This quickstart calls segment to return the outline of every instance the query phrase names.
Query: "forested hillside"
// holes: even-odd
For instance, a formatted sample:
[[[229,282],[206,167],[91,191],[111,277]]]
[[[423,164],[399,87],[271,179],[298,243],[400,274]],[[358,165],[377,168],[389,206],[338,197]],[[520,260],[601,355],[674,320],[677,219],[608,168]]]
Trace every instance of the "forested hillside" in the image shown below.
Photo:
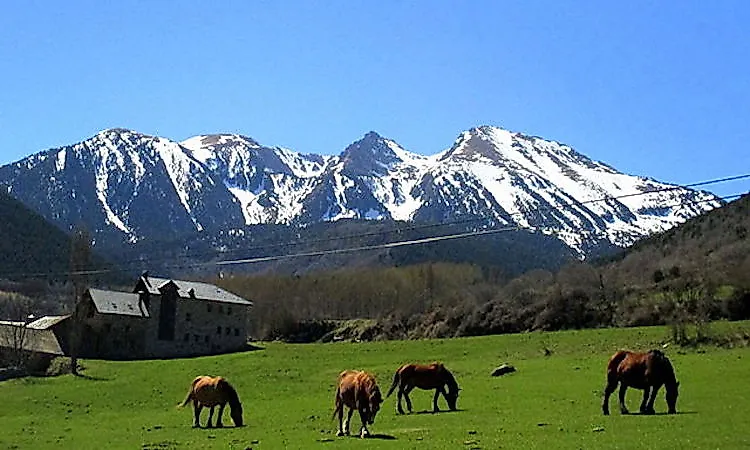
[[[746,196],[723,207],[691,220],[684,225],[640,242],[617,257],[593,262],[570,262],[559,270],[535,269],[509,280],[503,271],[489,265],[473,264],[424,263],[407,267],[372,269],[365,268],[311,273],[301,276],[231,276],[217,282],[233,291],[252,299],[256,305],[253,315],[255,336],[263,338],[306,334],[318,336],[337,327],[336,323],[321,324],[320,320],[372,319],[364,332],[367,338],[443,337],[513,332],[535,329],[552,329],[659,324],[692,324],[698,327],[715,318],[743,319],[750,317],[750,244],[747,237],[750,226],[750,197]]]
[[[14,278],[22,275],[35,274],[47,274],[64,272],[68,270],[69,266],[70,239],[63,231],[50,224],[41,217],[7,194],[4,189],[0,189],[0,278]]]

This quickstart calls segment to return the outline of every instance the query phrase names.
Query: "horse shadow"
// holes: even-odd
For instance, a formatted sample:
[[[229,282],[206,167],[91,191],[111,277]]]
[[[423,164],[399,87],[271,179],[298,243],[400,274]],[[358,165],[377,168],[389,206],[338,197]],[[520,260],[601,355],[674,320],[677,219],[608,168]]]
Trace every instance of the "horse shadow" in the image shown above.
[[[99,377],[85,374],[77,373],[79,374],[74,374],[73,373],[74,377],[86,380],[93,381],[110,381],[110,379],[105,377]]]
[[[366,439],[371,439],[390,440],[396,440],[396,437],[391,435],[380,433],[374,433],[369,435],[368,435]]]
[[[423,410],[414,412],[414,414],[419,415],[430,414],[430,415],[434,414],[455,413],[466,411],[464,409],[458,408],[454,410],[447,409],[449,410],[440,410],[436,412],[432,410]]]
[[[630,413],[630,415],[637,416],[664,416],[685,415],[689,415],[698,414],[698,412],[696,411],[679,411],[675,413],[670,414],[670,413],[662,411],[663,412],[649,413],[643,413],[639,412],[635,413]]]

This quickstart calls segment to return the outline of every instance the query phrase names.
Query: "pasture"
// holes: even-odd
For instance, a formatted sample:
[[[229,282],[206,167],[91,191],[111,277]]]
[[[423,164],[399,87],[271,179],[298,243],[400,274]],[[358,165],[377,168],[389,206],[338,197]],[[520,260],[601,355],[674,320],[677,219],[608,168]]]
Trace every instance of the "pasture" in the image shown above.
[[[676,415],[667,415],[662,389],[656,402],[656,416],[620,416],[615,394],[611,400],[612,416],[602,416],[601,396],[605,381],[605,366],[608,358],[617,348],[647,349],[660,346],[668,334],[664,327],[521,334],[440,340],[291,345],[278,343],[260,343],[261,349],[245,353],[189,359],[128,362],[83,361],[86,377],[29,378],[0,382],[0,448],[18,449],[69,448],[139,448],[143,449],[196,448],[246,449],[423,448],[469,449],[514,448],[736,448],[750,446],[750,413],[750,348],[683,350],[673,346],[664,350],[675,366],[681,385]],[[395,415],[395,394],[386,400],[371,430],[374,438],[335,437],[336,423],[332,420],[334,383],[342,369],[365,369],[375,374],[383,392],[388,390],[395,369],[404,362],[442,360],[456,377],[462,389],[457,412],[430,413],[432,392],[413,391],[414,415]],[[238,391],[245,409],[245,428],[192,429],[192,407],[177,408],[195,375],[218,374],[227,377]],[[504,361],[515,365],[519,372],[495,379],[489,376],[492,369]],[[628,407],[637,412],[641,391],[629,390]],[[747,323],[715,324],[714,329],[750,327]],[[356,414],[351,425],[358,427]],[[232,425],[226,411],[225,423]],[[447,409],[441,397],[440,408]],[[547,357],[542,349],[552,350]]]

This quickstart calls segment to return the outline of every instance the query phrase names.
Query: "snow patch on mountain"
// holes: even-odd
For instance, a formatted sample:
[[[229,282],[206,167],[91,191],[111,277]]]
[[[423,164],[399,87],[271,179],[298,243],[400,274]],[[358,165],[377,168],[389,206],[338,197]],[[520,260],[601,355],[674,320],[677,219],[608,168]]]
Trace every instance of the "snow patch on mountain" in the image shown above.
[[[108,129],[83,142],[31,156],[12,165],[0,179],[18,198],[43,209],[47,217],[68,228],[79,220],[77,202],[86,196],[99,205],[102,214],[87,226],[94,230],[114,229],[132,239],[148,236],[157,218],[163,231],[176,224],[193,231],[240,230],[248,224],[304,224],[342,219],[460,221],[477,219],[470,227],[515,226],[554,235],[581,254],[601,239],[623,247],[646,235],[662,231],[721,204],[718,198],[710,194],[618,172],[607,165],[590,159],[564,144],[484,125],[461,133],[450,148],[429,157],[410,152],[392,140],[371,131],[336,156],[299,153],[282,147],[267,147],[242,134],[199,135],[179,142],[122,129]],[[38,179],[36,172],[48,170]]]

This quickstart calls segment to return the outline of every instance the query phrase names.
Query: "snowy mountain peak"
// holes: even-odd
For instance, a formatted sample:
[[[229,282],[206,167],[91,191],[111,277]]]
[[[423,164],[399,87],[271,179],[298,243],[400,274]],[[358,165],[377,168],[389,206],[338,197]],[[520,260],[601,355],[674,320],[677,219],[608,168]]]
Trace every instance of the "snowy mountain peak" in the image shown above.
[[[402,161],[389,143],[394,142],[384,138],[374,131],[370,131],[359,140],[349,145],[343,152],[340,158],[344,167],[344,173],[354,176],[361,176],[384,175],[396,164]]]
[[[355,219],[447,222],[477,218],[476,226],[513,225],[556,236],[581,255],[603,242],[625,246],[646,235],[669,228],[721,204],[717,196],[618,172],[560,143],[485,125],[462,132],[448,150],[431,156],[416,155],[372,130],[345,148],[338,156],[310,155],[279,147],[269,147],[240,134],[214,134],[197,136],[178,142],[121,128],[107,129],[80,143],[36,154],[16,163],[0,167],[0,180],[16,197],[65,229],[83,222],[103,240],[115,236],[130,242],[143,238],[206,231],[222,233],[254,224],[304,224],[348,218]]]

